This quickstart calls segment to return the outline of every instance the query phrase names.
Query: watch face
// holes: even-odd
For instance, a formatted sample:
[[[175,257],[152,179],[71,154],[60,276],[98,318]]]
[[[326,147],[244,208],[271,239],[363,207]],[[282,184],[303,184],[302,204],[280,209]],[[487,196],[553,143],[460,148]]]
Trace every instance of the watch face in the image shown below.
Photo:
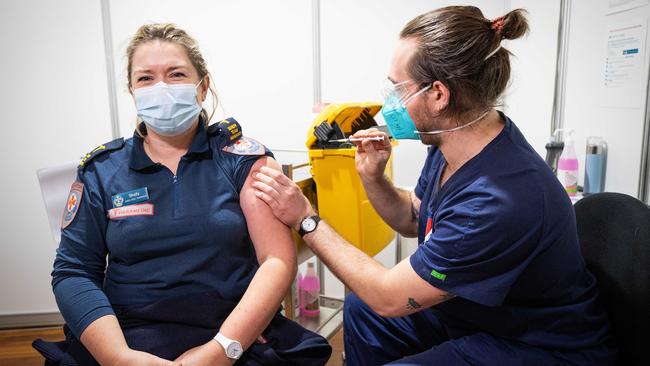
[[[310,217],[309,217],[305,219],[304,219],[301,224],[302,229],[306,232],[310,232],[314,230],[316,226],[316,223],[314,219]]]
[[[240,357],[243,352],[241,345],[237,342],[233,342],[228,345],[226,352],[227,353],[227,357],[236,359]]]

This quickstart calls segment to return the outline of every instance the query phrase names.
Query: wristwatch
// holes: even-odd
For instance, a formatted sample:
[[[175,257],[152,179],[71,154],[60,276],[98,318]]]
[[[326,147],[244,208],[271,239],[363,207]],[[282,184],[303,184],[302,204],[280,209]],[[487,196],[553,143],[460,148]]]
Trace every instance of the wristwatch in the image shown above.
[[[232,360],[238,360],[243,353],[243,349],[240,342],[231,339],[227,337],[220,333],[218,333],[214,338],[224,349],[227,357]]]
[[[302,238],[306,234],[313,232],[317,227],[319,222],[320,222],[320,218],[317,214],[313,216],[309,216],[303,219],[300,224],[300,228],[298,232]]]

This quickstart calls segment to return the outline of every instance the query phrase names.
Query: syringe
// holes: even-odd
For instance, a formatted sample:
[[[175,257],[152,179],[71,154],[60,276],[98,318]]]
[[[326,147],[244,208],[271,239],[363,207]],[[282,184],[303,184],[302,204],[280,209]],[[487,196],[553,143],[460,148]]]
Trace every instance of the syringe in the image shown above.
[[[348,142],[369,141],[384,141],[384,136],[373,136],[369,137],[351,137],[344,139],[338,139],[330,140],[327,142],[336,142],[341,143]]]

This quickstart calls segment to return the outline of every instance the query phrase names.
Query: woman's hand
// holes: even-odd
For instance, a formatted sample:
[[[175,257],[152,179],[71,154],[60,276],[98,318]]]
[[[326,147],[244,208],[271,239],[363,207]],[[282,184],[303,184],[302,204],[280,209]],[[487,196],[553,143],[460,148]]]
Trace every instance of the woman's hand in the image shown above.
[[[378,141],[372,141],[368,140],[355,142],[357,149],[355,157],[355,165],[359,175],[362,180],[373,181],[382,177],[388,161],[390,157],[392,148],[388,135],[374,128],[357,131],[352,137],[358,138],[363,137],[373,137],[382,136],[384,140]]]
[[[196,366],[231,365],[233,362],[226,357],[223,347],[215,341],[211,340],[206,343],[206,344],[192,348],[184,353],[175,360],[177,362],[183,366]]]
[[[114,366],[180,366],[184,365],[180,362],[166,360],[145,352],[128,349],[120,354],[112,364]]]

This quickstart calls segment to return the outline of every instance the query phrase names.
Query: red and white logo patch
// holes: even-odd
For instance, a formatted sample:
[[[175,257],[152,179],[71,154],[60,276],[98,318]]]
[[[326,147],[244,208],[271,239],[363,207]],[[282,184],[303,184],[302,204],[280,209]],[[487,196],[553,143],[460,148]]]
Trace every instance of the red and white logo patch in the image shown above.
[[[427,219],[427,223],[426,225],[424,242],[427,242],[431,236],[432,232],[432,219],[431,217]]]
[[[238,155],[262,155],[265,153],[265,149],[263,145],[254,139],[242,136],[239,140],[221,149],[226,152],[232,153]]]
[[[65,206],[61,224],[61,229],[63,230],[73,221],[76,216],[83,194],[84,185],[80,182],[74,182],[71,187],[71,189]]]
[[[152,203],[144,203],[142,204],[138,204],[120,207],[115,208],[108,210],[108,218],[112,220],[119,218],[135,216],[152,216],[154,213],[154,208]]]

